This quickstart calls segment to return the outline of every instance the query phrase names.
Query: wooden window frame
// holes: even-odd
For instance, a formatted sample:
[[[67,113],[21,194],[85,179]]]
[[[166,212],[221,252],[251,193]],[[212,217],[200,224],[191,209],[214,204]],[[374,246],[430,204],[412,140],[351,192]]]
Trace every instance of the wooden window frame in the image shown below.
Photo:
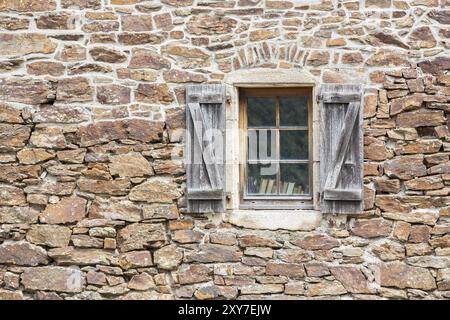
[[[239,142],[241,151],[239,165],[239,181],[240,209],[314,209],[313,196],[315,191],[314,186],[314,178],[313,169],[314,165],[313,152],[313,139],[314,135],[313,128],[313,87],[265,87],[263,88],[239,88],[239,125],[240,129]],[[306,96],[308,103],[308,146],[309,180],[309,194],[296,196],[290,195],[276,195],[274,196],[265,194],[257,195],[247,195],[246,190],[247,145],[247,97],[253,97],[286,96]],[[279,106],[277,102],[277,117],[279,116]],[[277,119],[277,131],[280,130],[279,126],[279,120]],[[279,140],[277,137],[277,151],[279,148]]]

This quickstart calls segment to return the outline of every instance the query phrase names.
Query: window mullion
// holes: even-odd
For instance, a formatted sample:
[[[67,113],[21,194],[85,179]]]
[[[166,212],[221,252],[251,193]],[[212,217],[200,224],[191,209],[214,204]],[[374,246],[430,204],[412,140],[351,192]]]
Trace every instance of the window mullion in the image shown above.
[[[279,130],[280,126],[280,109],[279,96],[276,96],[276,146],[276,150],[277,170],[277,195],[280,195],[280,179],[281,181],[280,172],[280,134]]]

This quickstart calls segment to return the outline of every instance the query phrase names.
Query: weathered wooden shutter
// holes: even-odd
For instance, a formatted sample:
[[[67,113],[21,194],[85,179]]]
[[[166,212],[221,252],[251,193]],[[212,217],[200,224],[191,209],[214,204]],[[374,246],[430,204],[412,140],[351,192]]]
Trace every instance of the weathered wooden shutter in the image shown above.
[[[326,84],[321,86],[320,95],[320,132],[321,136],[320,149],[321,210],[325,213],[359,213],[363,211],[363,102],[363,89],[361,85]]]
[[[220,84],[200,84],[196,85],[189,85],[186,89],[186,124],[187,128],[186,139],[186,156],[187,192],[187,206],[188,212],[195,213],[218,212],[224,212],[226,208],[225,197],[225,175],[224,171],[225,149],[225,86]]]

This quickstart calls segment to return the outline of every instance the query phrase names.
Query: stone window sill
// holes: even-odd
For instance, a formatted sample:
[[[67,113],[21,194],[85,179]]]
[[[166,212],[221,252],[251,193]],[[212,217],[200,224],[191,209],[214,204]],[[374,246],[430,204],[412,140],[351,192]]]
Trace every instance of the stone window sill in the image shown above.
[[[322,217],[321,211],[309,210],[234,210],[226,212],[224,221],[240,227],[255,229],[276,230],[280,229],[294,231],[310,231],[316,229],[320,225]]]

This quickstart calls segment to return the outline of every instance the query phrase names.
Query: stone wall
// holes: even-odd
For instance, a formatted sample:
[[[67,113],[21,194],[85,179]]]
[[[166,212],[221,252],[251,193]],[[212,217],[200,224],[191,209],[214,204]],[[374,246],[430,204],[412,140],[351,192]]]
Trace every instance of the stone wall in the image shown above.
[[[450,141],[448,116],[450,95],[450,13],[448,0],[353,0],[295,1],[237,0],[225,1],[199,0],[0,0],[0,299],[138,299],[353,298],[450,299]],[[220,215],[189,215],[183,211],[185,179],[182,162],[172,157],[183,153],[184,89],[186,83],[218,82],[235,70],[252,68],[296,69],[311,73],[319,83],[364,83],[366,87],[365,108],[365,214],[358,217],[325,215],[318,229],[308,232],[255,230],[240,228],[223,221]]]

